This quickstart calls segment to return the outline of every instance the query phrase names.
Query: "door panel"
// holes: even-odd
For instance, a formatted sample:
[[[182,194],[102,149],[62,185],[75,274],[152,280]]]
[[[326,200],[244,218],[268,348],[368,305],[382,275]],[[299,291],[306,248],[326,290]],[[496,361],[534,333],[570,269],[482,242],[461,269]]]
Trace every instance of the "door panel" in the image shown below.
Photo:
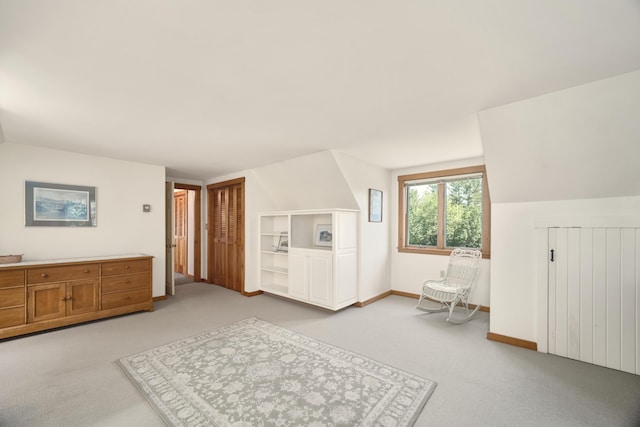
[[[640,326],[636,319],[636,310],[640,307],[638,295],[640,291],[640,229],[630,228],[553,228],[548,231],[549,249],[554,251],[548,265],[548,352],[554,354],[640,375]]]
[[[332,259],[332,254],[320,254],[314,253],[309,256],[309,301],[325,305],[331,305],[333,300]]]
[[[56,283],[52,284],[34,285],[28,287],[28,319],[29,323],[59,318],[65,316],[66,298],[66,288],[65,283]]]
[[[174,271],[183,274],[188,274],[188,268],[187,264],[188,254],[187,240],[188,226],[188,209],[187,190],[174,191],[174,241],[175,245],[174,262]]]
[[[174,240],[173,224],[174,208],[174,199],[173,195],[174,189],[174,182],[166,182],[165,193],[165,227],[166,249],[165,272],[165,291],[166,295],[175,295],[174,264],[174,249],[175,245]]]
[[[308,299],[308,263],[306,253],[300,253],[293,249],[289,251],[289,288],[288,293],[293,296],[304,300]]]
[[[208,186],[209,202],[209,221],[210,225],[209,236],[211,251],[209,255],[209,281],[233,290],[241,292],[244,290],[244,178]]]
[[[67,283],[67,299],[68,303],[67,308],[67,314],[71,315],[94,312],[98,311],[99,307],[99,279],[93,279],[89,280],[86,280]]]

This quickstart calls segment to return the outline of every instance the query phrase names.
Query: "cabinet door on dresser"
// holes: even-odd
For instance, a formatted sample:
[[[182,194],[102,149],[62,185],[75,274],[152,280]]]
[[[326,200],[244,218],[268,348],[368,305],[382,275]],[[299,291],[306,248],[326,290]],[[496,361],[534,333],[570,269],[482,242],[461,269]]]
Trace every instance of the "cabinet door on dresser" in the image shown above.
[[[29,269],[27,273],[28,313],[28,322],[32,323],[60,318],[67,316],[95,312],[99,311],[100,264],[86,263],[82,264],[59,266],[53,265]]]
[[[25,275],[24,270],[15,270],[13,271],[4,271],[0,272],[0,328],[22,325],[26,323],[25,298],[26,300],[25,289]]]
[[[28,298],[29,302],[28,313],[28,319],[30,323],[58,318],[66,316],[86,313],[97,312],[99,308],[99,279],[87,279],[77,281],[52,283],[28,286]]]
[[[28,320],[30,323],[54,319],[66,316],[66,283],[60,282],[58,283],[52,283],[28,286]]]
[[[66,315],[71,315],[94,312],[99,310],[99,291],[100,285],[98,279],[88,279],[72,282],[68,282],[66,286],[66,301],[67,305],[66,310]]]

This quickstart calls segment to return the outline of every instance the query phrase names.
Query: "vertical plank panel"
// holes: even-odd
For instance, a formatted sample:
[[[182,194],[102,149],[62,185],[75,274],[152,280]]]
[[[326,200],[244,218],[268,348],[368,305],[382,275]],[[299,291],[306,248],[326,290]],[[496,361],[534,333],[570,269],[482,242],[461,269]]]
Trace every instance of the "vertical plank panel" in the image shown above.
[[[636,229],[636,276],[635,280],[636,302],[635,306],[636,320],[636,369],[635,373],[640,375],[640,229]]]
[[[593,291],[593,229],[582,229],[580,243],[580,360],[593,364],[593,312],[594,308]]]
[[[535,228],[537,265],[536,276],[538,305],[537,316],[537,341],[538,351],[545,353],[549,352],[549,341],[548,332],[549,312],[548,308],[549,294],[549,228]]]
[[[556,354],[564,357],[568,357],[568,261],[569,255],[568,240],[568,230],[560,227],[557,231],[556,272]]]
[[[548,298],[548,351],[552,354],[557,354],[556,347],[556,278],[557,262],[548,262],[549,267]],[[549,234],[549,250],[557,251],[557,228],[551,228],[548,230]]]
[[[622,229],[621,232],[621,370],[631,373],[635,373],[636,369],[636,329],[635,304],[636,296],[635,285],[636,267],[635,263],[636,255],[635,229]]]
[[[606,258],[607,260],[606,251],[607,246],[606,229],[599,228],[593,230],[593,296],[594,300],[593,321],[593,363],[602,366],[606,366]]]
[[[607,269],[606,278],[606,318],[607,322],[606,329],[606,348],[607,362],[606,366],[613,369],[620,369],[621,365],[621,275],[620,267],[621,265],[621,234],[620,229],[607,229],[607,258],[606,265]]]
[[[567,353],[569,358],[580,360],[580,228],[571,228],[568,230],[567,251],[567,333],[568,344]]]

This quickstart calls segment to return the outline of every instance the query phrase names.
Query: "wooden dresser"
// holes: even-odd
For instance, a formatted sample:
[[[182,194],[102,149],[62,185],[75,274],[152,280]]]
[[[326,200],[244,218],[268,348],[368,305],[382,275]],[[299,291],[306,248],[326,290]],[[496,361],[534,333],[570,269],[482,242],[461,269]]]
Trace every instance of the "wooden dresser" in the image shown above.
[[[153,311],[152,286],[152,257],[145,255],[123,255],[121,256],[63,260],[31,261],[13,264],[0,265],[0,339],[138,311]]]

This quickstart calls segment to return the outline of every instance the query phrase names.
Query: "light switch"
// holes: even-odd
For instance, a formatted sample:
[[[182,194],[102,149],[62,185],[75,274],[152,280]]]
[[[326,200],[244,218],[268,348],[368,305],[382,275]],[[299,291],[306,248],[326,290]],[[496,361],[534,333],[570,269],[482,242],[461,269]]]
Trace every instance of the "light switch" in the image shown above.
[[[149,204],[143,204],[143,212],[151,212],[151,205]]]

